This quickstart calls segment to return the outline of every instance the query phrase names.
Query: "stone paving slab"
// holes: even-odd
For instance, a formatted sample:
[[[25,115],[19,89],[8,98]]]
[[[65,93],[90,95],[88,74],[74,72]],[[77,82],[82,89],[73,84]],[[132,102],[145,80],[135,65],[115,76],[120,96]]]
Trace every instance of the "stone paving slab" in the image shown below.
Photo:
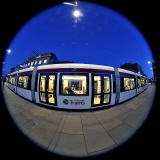
[[[146,114],[141,113],[136,111],[131,111],[133,112],[128,113],[127,117],[122,121],[129,125],[136,129],[136,128],[140,128],[139,127],[143,122],[145,120]]]
[[[85,143],[84,136],[82,135],[76,135],[61,133],[59,140],[56,146],[54,151],[60,154],[62,154],[72,156],[83,156],[87,155]]]
[[[121,124],[123,122],[121,120],[114,118],[116,119],[113,119],[107,122],[103,122],[105,121],[100,122],[101,124],[104,128],[104,129],[108,131],[109,130]]]
[[[123,123],[124,124],[121,124],[118,126],[108,131],[108,133],[117,144],[120,144],[124,142],[134,133],[135,129],[128,125]]]
[[[64,124],[66,116],[63,116],[57,129],[56,133],[52,138],[49,145],[48,146],[48,150],[50,151],[54,151],[55,147],[59,140],[60,136],[61,133],[64,126]]]
[[[95,152],[111,146],[114,144],[115,144],[111,137],[110,137],[101,125],[96,125],[94,126],[84,126],[83,129],[85,139],[87,147],[87,149],[88,153],[93,152]]]
[[[73,116],[74,115],[71,116],[67,115],[66,118],[64,126],[62,130],[63,133],[74,134],[83,134],[81,120],[80,116],[75,115]]]
[[[115,118],[117,116],[121,114],[123,112],[120,110],[109,110],[109,109],[106,111],[98,113],[100,112],[96,112],[94,113],[98,121],[103,122],[101,123],[106,123],[111,120]]]
[[[43,123],[41,123],[41,124],[33,126],[29,133],[28,132],[28,136],[32,138],[35,142],[37,142],[42,146],[46,148],[48,145],[49,147],[50,141],[51,141],[53,136],[55,135],[57,128],[52,125],[48,123],[49,124]]]
[[[92,126],[100,124],[99,123],[94,115],[95,114],[90,113],[92,114],[87,114],[81,115],[82,125],[85,126]]]

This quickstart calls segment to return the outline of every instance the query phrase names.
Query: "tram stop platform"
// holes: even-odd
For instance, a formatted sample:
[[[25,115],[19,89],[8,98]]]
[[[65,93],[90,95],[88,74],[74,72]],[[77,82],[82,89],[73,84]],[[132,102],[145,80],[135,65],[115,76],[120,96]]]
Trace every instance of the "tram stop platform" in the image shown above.
[[[148,84],[148,89],[139,95],[121,104],[114,106],[110,108],[96,111],[79,112],[65,111],[50,109],[45,108],[41,107],[37,104],[32,103],[26,100],[15,94],[4,85],[4,94],[8,108],[10,112],[12,117],[15,121],[19,128],[32,140],[44,148],[54,153],[70,156],[82,156],[97,155],[95,154],[106,152],[114,148],[126,140],[141,126],[143,122],[146,118],[151,108],[154,97],[156,85],[152,85]]]

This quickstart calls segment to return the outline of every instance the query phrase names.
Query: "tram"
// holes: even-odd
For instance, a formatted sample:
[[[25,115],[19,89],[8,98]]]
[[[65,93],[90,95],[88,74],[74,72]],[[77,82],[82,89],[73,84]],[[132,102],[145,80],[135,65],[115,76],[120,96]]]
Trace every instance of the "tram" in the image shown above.
[[[144,91],[147,87],[147,79],[145,76],[126,70],[119,68],[115,68],[107,66],[87,64],[71,63],[67,63],[65,64],[50,64],[27,68],[16,71],[7,75],[6,79],[6,83],[8,87],[14,92],[19,95],[35,103],[43,104],[52,107],[70,109],[89,109],[101,107],[106,107],[112,105],[118,104],[131,98],[139,94]]]

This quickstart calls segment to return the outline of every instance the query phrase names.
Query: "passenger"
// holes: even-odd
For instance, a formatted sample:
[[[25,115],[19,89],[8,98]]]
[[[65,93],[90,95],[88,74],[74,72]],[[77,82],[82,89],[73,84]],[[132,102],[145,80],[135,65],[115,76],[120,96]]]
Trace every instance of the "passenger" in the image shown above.
[[[68,88],[68,94],[73,95],[74,93],[74,91],[70,88]]]

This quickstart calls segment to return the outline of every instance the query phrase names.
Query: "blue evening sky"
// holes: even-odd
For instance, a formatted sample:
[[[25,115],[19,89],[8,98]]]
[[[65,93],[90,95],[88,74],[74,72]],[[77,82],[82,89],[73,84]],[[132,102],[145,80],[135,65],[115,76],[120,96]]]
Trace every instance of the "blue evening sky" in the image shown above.
[[[92,3],[86,2],[79,2],[77,7],[71,5],[67,5],[63,4],[52,7],[38,14],[25,24],[22,28],[16,35],[13,39],[9,47],[11,49],[11,53],[6,55],[4,62],[3,73],[8,73],[11,67],[14,67],[24,62],[24,59],[34,55],[32,50],[36,50],[40,54],[48,52],[52,52],[56,54],[56,55],[60,61],[71,61],[79,63],[95,64],[102,65],[117,67],[127,62],[136,63],[136,62],[140,64],[145,74],[150,78],[152,77],[153,73],[152,74],[151,64],[147,64],[148,61],[153,61],[152,53],[150,48],[147,42],[143,36],[137,28],[126,18],[119,13],[107,7]],[[81,12],[81,16],[77,18],[73,16],[73,11],[77,9]]]

